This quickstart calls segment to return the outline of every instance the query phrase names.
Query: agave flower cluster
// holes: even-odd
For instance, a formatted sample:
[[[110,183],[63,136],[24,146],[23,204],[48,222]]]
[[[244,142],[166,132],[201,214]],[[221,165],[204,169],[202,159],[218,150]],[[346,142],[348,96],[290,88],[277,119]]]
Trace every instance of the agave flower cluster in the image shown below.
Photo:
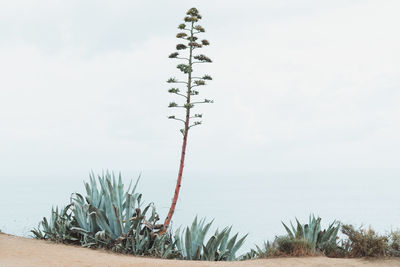
[[[205,29],[201,25],[197,24],[202,17],[196,8],[190,8],[187,12],[183,23],[177,27],[182,31],[177,33],[176,37],[183,41],[175,46],[177,51],[169,54],[169,58],[181,60],[182,62],[177,65],[177,69],[187,76],[182,81],[174,77],[168,79],[166,82],[176,84],[183,84],[186,90],[182,92],[180,88],[175,87],[168,89],[169,93],[182,97],[185,103],[179,104],[175,102],[170,102],[169,107],[172,108],[184,108],[186,111],[186,117],[179,118],[178,116],[174,115],[168,116],[169,119],[173,119],[184,123],[185,125],[181,131],[183,134],[193,127],[201,124],[201,121],[197,121],[190,124],[190,120],[200,118],[199,116],[190,116],[190,110],[198,104],[211,103],[214,101],[207,99],[197,101],[193,101],[193,96],[199,95],[199,89],[195,90],[195,87],[206,85],[206,80],[212,80],[211,75],[206,75],[194,76],[194,64],[209,63],[213,62],[210,58],[203,54],[197,54],[197,49],[201,48],[210,44],[208,40],[205,39],[199,40],[199,34],[204,33]]]

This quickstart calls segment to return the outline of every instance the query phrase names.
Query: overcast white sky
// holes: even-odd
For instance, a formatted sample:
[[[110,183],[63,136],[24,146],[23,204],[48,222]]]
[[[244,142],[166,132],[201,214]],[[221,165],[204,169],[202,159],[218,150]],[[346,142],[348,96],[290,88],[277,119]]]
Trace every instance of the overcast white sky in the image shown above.
[[[177,75],[176,62],[166,57],[175,50],[177,27],[189,7],[196,6],[203,16],[202,24],[206,29],[204,36],[212,44],[203,52],[214,60],[213,64],[202,66],[201,71],[215,77],[201,92],[202,97],[214,99],[215,103],[201,108],[205,124],[190,131],[184,185],[192,183],[188,174],[205,173],[224,184],[232,183],[231,176],[283,174],[296,181],[309,172],[323,180],[325,175],[334,172],[341,175],[350,173],[354,183],[363,183],[366,173],[374,172],[380,175],[394,177],[399,175],[400,127],[400,52],[399,17],[400,2],[396,0],[268,1],[123,1],[10,1],[2,0],[0,4],[0,178],[28,180],[38,176],[55,180],[74,176],[83,179],[92,168],[96,172],[107,169],[133,174],[143,171],[144,178],[154,172],[166,173],[171,183],[170,195],[178,167],[181,139],[177,122],[165,119],[172,111],[166,107],[172,99],[165,81],[171,76]],[[244,180],[240,178],[234,181],[239,188]],[[269,186],[261,177],[260,186]],[[168,206],[169,198],[162,204]]]

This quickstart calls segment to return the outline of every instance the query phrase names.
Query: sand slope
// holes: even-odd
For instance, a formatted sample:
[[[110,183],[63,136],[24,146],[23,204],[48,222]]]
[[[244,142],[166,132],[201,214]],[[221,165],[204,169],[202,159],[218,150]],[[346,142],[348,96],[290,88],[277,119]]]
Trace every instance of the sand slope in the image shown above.
[[[327,266],[348,267],[398,266],[400,266],[400,259],[376,260],[370,261],[359,259],[335,259],[323,257],[295,258],[284,258],[260,260],[254,260],[242,262],[201,262],[153,259],[116,254],[104,251],[52,243],[40,240],[36,240],[2,234],[0,234],[0,267],[17,266],[40,266],[44,267],[49,266],[111,266],[115,267],[130,266],[164,266],[169,267],[178,266],[189,266],[204,267],[208,266],[229,267],[261,266],[270,267],[299,267],[306,266],[323,267]]]

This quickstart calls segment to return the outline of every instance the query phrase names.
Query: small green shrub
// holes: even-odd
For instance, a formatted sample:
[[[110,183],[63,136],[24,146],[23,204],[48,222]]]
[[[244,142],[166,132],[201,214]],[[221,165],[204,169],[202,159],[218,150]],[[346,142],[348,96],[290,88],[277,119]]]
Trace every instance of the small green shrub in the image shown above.
[[[350,257],[382,257],[386,256],[389,248],[388,242],[389,240],[387,236],[381,236],[376,233],[371,227],[367,230],[360,228],[357,230],[351,225],[342,225],[342,233],[346,235],[347,239],[342,242],[342,248],[346,255]]]
[[[400,230],[396,230],[398,231],[392,231],[389,236],[389,246],[388,253],[390,256],[399,257],[400,257]]]

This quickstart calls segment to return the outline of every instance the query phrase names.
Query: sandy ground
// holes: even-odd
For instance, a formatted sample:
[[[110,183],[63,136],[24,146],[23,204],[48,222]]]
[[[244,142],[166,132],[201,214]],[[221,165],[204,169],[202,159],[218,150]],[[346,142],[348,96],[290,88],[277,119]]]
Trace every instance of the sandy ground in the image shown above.
[[[4,234],[0,234],[0,267],[39,266],[45,267],[48,266],[110,266],[114,267],[131,266],[159,266],[172,267],[187,266],[204,267],[208,266],[231,267],[248,267],[252,266],[279,267],[301,267],[305,266],[318,267],[332,266],[341,267],[362,267],[385,266],[400,266],[400,259],[374,260],[350,259],[335,259],[323,257],[291,258],[280,258],[239,262],[208,262],[165,260],[137,257],[117,254],[109,252],[59,244],[55,244],[50,242],[19,237]]]

